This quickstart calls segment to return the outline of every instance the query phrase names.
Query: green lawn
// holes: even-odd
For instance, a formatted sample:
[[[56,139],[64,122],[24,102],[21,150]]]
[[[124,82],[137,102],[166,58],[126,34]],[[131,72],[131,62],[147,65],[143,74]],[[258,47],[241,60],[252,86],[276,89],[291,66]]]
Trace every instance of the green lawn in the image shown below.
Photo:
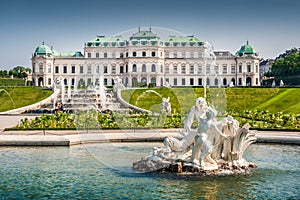
[[[218,110],[226,111],[231,110],[242,112],[245,110],[267,110],[272,113],[281,112],[288,114],[300,114],[300,88],[225,88],[207,88],[207,101],[218,108]],[[161,102],[161,97],[158,96],[166,97],[170,96],[172,108],[171,109],[183,114],[187,113],[194,104],[196,98],[204,95],[203,88],[157,88],[153,89],[139,89],[122,91],[122,96],[126,101],[143,108],[156,111],[159,111],[159,106]],[[159,95],[155,93],[156,91]]]
[[[34,103],[38,102],[50,96],[53,92],[52,90],[45,90],[39,87],[0,87],[0,103],[1,101],[0,108],[0,112],[17,108],[33,104]]]

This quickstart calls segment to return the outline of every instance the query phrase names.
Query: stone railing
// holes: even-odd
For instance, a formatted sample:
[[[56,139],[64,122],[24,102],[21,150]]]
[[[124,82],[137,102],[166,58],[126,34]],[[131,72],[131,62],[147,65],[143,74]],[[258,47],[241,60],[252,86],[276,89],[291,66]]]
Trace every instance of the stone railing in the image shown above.
[[[0,114],[21,114],[25,112],[25,111],[38,109],[41,108],[42,105],[49,103],[55,99],[58,95],[60,92],[61,91],[57,89],[52,95],[41,101],[34,104],[15,109],[2,112],[0,112]]]
[[[123,105],[127,107],[138,111],[143,112],[151,113],[151,111],[141,108],[138,107],[131,104],[127,102],[122,98],[121,91],[124,90],[129,90],[129,88],[128,88],[122,89],[119,88],[116,92],[117,96],[117,100]],[[131,89],[132,89],[134,88],[130,88]]]

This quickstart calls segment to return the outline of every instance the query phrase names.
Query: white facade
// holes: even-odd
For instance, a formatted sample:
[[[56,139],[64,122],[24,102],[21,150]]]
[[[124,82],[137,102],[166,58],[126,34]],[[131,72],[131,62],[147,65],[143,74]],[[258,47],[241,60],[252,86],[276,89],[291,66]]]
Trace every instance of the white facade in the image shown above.
[[[48,87],[53,87],[54,80],[63,79],[66,86],[69,82],[78,87],[99,84],[99,80],[103,79],[105,85],[112,86],[114,77],[118,76],[123,79],[123,83],[129,87],[152,84],[156,86],[170,85],[175,87],[178,86],[203,86],[205,83],[210,86],[227,86],[232,83],[236,86],[260,86],[259,73],[259,59],[253,47],[247,44],[242,46],[240,50],[234,55],[228,51],[215,51],[216,63],[208,62],[209,58],[204,56],[205,47],[203,42],[193,36],[171,36],[165,40],[161,40],[157,35],[150,31],[139,31],[126,40],[119,36],[98,36],[93,40],[85,43],[84,53],[76,52],[59,53],[43,44],[38,47],[32,57],[33,77],[33,84]]]

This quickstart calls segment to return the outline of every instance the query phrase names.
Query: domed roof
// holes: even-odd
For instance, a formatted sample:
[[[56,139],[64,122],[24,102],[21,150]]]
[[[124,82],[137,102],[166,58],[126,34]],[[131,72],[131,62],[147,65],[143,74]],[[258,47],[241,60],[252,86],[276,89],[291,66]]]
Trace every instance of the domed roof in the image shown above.
[[[59,55],[59,53],[51,47],[51,48],[45,45],[43,41],[43,43],[35,49],[34,55],[37,56],[50,56],[55,55],[53,56]]]
[[[240,50],[236,52],[236,56],[240,56],[238,57],[245,56],[256,56],[258,55],[256,51],[253,46],[249,45],[248,40],[246,44],[246,45],[241,46]]]

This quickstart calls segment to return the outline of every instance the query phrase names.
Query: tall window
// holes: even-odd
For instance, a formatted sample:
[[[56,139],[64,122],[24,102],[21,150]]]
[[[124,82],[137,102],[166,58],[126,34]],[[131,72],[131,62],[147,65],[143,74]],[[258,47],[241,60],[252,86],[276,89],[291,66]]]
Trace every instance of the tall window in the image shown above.
[[[169,66],[165,66],[165,73],[168,74],[169,74]]]
[[[198,74],[202,74],[202,66],[200,64],[198,67]]]
[[[136,55],[136,52],[133,52],[132,56],[133,54],[133,57],[136,57],[137,53]]]
[[[96,53],[96,58],[99,58],[99,53]]]
[[[173,83],[174,86],[177,86],[177,78],[174,78]]]
[[[219,74],[219,66],[214,66],[214,70],[216,74]]]
[[[59,73],[59,66],[55,66],[55,73]]]
[[[43,73],[43,64],[39,64],[39,73]]]
[[[177,70],[177,66],[173,66],[173,74],[177,74],[178,73]]]
[[[142,72],[146,72],[146,65],[144,63],[142,66]]]
[[[242,64],[239,64],[239,73],[242,73]]]
[[[88,58],[91,58],[91,53],[88,53]]]
[[[124,66],[120,66],[120,73],[124,73]]]
[[[51,65],[49,63],[47,67],[48,67],[48,73],[51,73]]]
[[[191,86],[194,85],[194,79],[192,78],[190,78],[190,84]]]
[[[156,67],[154,63],[151,67],[151,72],[156,72]]]
[[[72,66],[72,70],[71,70],[73,74],[76,73],[75,70],[75,66]]]
[[[64,66],[63,69],[63,73],[67,73],[67,66]]]
[[[107,74],[108,72],[108,67],[106,66],[104,66],[104,74]]]
[[[235,66],[233,64],[231,67],[231,74],[235,74],[236,73],[235,70]]]
[[[146,56],[146,52],[142,52],[142,56],[145,57]]]
[[[242,78],[239,78],[238,80],[238,84],[241,85],[242,85]]]
[[[206,68],[206,74],[210,74],[210,65],[207,65]]]
[[[108,57],[106,52],[105,54],[104,52],[104,58],[107,58]]]
[[[186,67],[185,66],[181,66],[181,74],[186,74]]]
[[[132,67],[132,72],[137,72],[137,68],[136,64],[133,64]]]
[[[198,85],[202,85],[202,78],[198,78]]]
[[[202,58],[202,52],[198,52],[198,58]]]
[[[251,72],[251,65],[249,64],[247,64],[247,72]]]
[[[190,66],[190,74],[194,74],[194,66]]]
[[[194,58],[194,52],[190,52],[190,58]]]
[[[258,64],[255,65],[256,71],[257,74],[258,72]]]
[[[182,78],[182,85],[183,85],[187,84],[185,82],[185,78]]]
[[[151,53],[152,57],[155,57],[156,54],[157,53],[153,52]]]
[[[96,73],[99,74],[100,72],[100,67],[98,65],[96,68]]]
[[[88,66],[87,71],[88,74],[91,74],[92,71],[91,66]]]
[[[223,65],[223,69],[222,72],[223,74],[227,74],[227,65]]]
[[[82,75],[83,71],[83,66],[80,66],[80,72]]]
[[[116,74],[116,66],[112,66],[112,71],[111,72],[112,74]]]

